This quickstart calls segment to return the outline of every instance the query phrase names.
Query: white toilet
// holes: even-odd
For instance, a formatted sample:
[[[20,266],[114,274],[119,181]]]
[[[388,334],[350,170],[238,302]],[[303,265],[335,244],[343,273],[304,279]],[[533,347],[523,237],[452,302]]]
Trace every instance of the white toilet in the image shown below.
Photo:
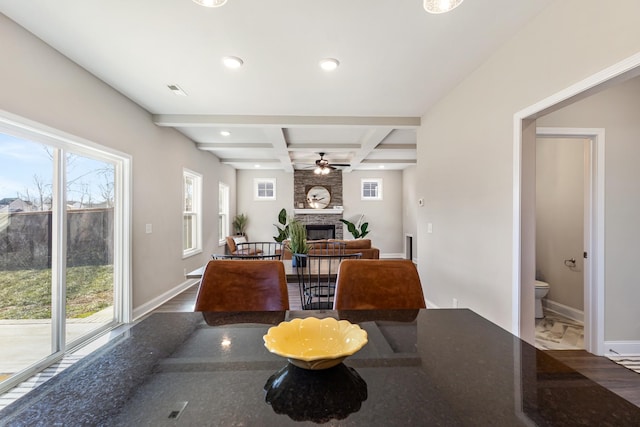
[[[538,319],[544,317],[542,303],[542,299],[546,296],[549,291],[549,284],[543,281],[535,280],[535,317]]]

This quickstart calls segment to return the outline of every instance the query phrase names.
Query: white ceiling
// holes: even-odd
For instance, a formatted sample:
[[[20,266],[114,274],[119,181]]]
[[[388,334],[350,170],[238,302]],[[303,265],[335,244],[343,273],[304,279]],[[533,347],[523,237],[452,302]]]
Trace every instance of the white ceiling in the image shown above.
[[[450,14],[430,15],[422,9],[422,0],[230,0],[221,8],[205,8],[189,0],[114,0],[98,2],[83,0],[0,0],[0,11],[154,115],[157,125],[175,127],[205,152],[211,152],[236,169],[280,169],[288,171],[314,163],[321,151],[330,162],[352,164],[344,171],[384,168],[400,170],[416,162],[416,127],[430,106],[464,79],[551,0],[467,0]],[[335,57],[341,62],[337,70],[328,74],[317,66],[320,58]],[[243,58],[244,66],[236,71],[223,67],[221,58],[230,55]],[[166,86],[177,83],[189,96],[176,96]],[[222,130],[231,132],[230,136],[219,135]]]

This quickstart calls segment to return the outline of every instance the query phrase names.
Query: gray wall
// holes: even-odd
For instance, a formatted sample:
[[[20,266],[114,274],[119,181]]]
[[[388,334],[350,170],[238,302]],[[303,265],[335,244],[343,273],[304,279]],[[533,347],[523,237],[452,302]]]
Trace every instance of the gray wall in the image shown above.
[[[416,174],[416,166],[411,166],[403,170],[402,175],[402,195],[403,235],[407,234],[412,236],[412,253],[413,261],[417,263],[418,259],[417,245],[418,245],[417,221],[418,199],[421,197],[417,189]],[[406,254],[406,246],[405,251]]]
[[[584,309],[583,253],[584,249],[584,201],[585,145],[589,140],[566,138],[562,139],[550,138],[541,138],[536,141],[536,278],[550,283],[550,290],[547,296],[549,300],[580,311]],[[565,265],[564,260],[572,258],[576,260],[575,268]]]
[[[202,174],[204,179],[203,210],[204,218],[216,218],[218,209],[218,179],[224,179],[235,192],[235,171],[219,162],[215,156],[198,151],[191,141],[173,129],[159,127],[153,124],[150,114],[5,17],[0,14],[0,37],[3,57],[8,58],[0,68],[0,81],[5,83],[0,100],[0,109],[131,155],[133,159],[133,215],[132,220],[133,252],[132,279],[134,309],[172,289],[184,281],[183,270],[190,271],[202,265],[217,248],[217,220],[204,221],[204,253],[182,260],[181,231],[182,172],[185,167]],[[145,224],[153,224],[153,233],[145,234]]]
[[[431,108],[422,118],[422,125],[418,132],[418,181],[425,196],[426,207],[418,210],[420,277],[428,283],[425,292],[427,299],[442,307],[451,307],[453,298],[509,331],[513,327],[514,267],[513,217],[514,201],[514,114],[640,51],[640,27],[636,24],[640,11],[640,1],[622,0],[613,8],[602,7],[602,2],[594,0],[564,0],[553,2],[488,60]],[[640,299],[637,290],[622,299],[622,282],[614,294],[609,288],[611,280],[607,277],[605,339],[640,340],[638,321],[631,322],[631,303]],[[609,192],[610,187],[618,186],[627,193],[637,190],[637,180],[622,180],[625,175],[621,170],[619,178],[607,181],[607,203],[623,207],[628,197],[621,199],[618,194]],[[637,164],[638,143],[636,148],[626,154],[607,152],[607,169],[626,168],[629,163]],[[612,225],[612,218],[607,211],[607,239],[620,238],[624,225]],[[636,262],[629,262],[632,255],[607,251],[607,260],[621,256],[628,264],[626,271]],[[522,297],[533,314],[533,288]],[[426,225],[433,223],[433,234],[426,233]],[[634,231],[626,238],[638,241]],[[616,274],[607,265],[607,275]]]
[[[640,299],[640,288],[637,284],[640,278],[637,266],[640,255],[637,243],[640,239],[640,193],[638,184],[640,180],[640,142],[640,77],[606,90],[537,120],[537,125],[541,127],[564,127],[605,128],[605,315],[605,337],[607,341],[640,339],[640,320],[637,304]]]

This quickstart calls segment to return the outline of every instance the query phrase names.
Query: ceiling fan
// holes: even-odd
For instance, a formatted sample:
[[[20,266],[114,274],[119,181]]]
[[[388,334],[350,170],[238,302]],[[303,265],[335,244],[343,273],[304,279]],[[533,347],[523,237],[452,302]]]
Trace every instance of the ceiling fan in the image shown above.
[[[331,170],[335,170],[338,167],[349,167],[351,164],[346,164],[336,163],[330,164],[328,160],[324,159],[325,152],[319,152],[320,157],[321,158],[315,161],[316,166],[313,173],[320,174],[328,174]]]

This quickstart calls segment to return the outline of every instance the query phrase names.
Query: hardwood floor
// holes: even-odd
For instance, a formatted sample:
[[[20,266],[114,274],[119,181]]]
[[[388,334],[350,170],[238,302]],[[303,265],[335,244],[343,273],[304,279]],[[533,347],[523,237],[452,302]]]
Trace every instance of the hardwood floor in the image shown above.
[[[546,350],[547,353],[594,381],[636,405],[640,407],[640,375],[615,363],[607,358],[593,355],[583,350]],[[157,312],[193,311],[194,304],[198,287],[194,285],[155,310]],[[297,285],[291,283],[289,290],[290,308],[294,310],[300,310],[300,300]]]
[[[547,353],[594,381],[629,401],[640,407],[640,374],[623,367],[610,360],[605,357],[596,356],[583,350],[548,350]]]

